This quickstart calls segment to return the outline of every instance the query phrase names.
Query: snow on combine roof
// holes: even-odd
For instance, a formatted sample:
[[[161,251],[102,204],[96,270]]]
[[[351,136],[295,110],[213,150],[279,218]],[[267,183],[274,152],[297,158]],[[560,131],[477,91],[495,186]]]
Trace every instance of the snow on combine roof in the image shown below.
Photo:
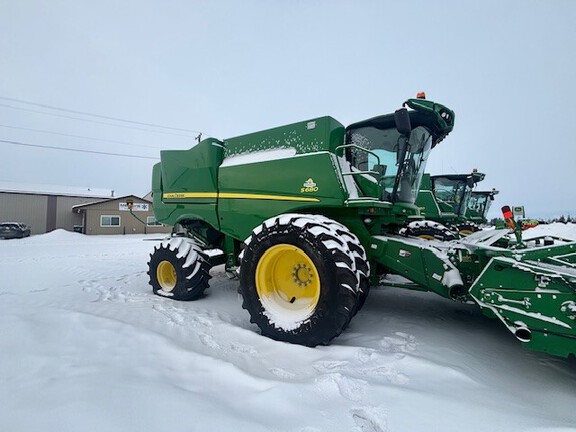
[[[0,181],[0,192],[28,194],[55,195],[80,197],[101,198],[110,198],[114,197],[114,191],[109,189],[94,188],[88,187],[60,186],[56,185],[36,184],[29,184],[10,182],[6,182]]]

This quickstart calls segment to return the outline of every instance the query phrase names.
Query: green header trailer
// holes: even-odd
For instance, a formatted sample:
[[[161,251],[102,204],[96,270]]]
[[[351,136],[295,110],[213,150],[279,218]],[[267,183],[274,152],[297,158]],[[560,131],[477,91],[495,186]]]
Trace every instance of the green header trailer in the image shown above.
[[[224,140],[207,138],[190,149],[161,151],[161,162],[153,167],[152,185],[155,217],[161,223],[181,227],[184,233],[163,240],[151,254],[148,273],[154,294],[176,300],[195,300],[201,298],[209,284],[211,266],[223,264],[230,277],[238,277],[244,307],[263,335],[282,341],[311,346],[326,344],[340,334],[366,301],[371,286],[380,285],[387,274],[401,275],[404,288],[434,292],[451,300],[477,303],[488,316],[497,318],[529,348],[561,356],[576,353],[576,244],[558,238],[553,245],[527,244],[508,230],[474,233],[465,240],[453,242],[426,241],[401,235],[400,230],[410,222],[423,219],[416,201],[430,151],[450,133],[454,125],[454,113],[444,105],[420,98],[407,100],[398,111],[345,126],[328,116]]]

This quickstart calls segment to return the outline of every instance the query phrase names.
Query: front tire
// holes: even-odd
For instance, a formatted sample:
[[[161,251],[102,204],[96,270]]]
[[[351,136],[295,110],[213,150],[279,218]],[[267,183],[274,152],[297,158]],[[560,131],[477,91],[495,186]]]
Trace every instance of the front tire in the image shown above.
[[[154,293],[161,296],[184,301],[195,300],[203,296],[205,290],[208,286],[210,265],[207,257],[193,240],[183,237],[172,237],[163,241],[150,256],[148,276]]]
[[[473,222],[467,222],[465,223],[461,223],[457,225],[456,226],[457,229],[460,235],[460,236],[464,237],[481,230],[480,226]]]
[[[347,227],[340,223],[323,216],[315,216],[320,219],[329,227],[334,230],[345,243],[350,252],[353,259],[353,266],[359,283],[358,288],[358,295],[353,316],[360,311],[364,305],[370,291],[370,267],[365,250],[356,235],[349,231]]]
[[[276,340],[310,346],[325,344],[340,334],[348,324],[356,309],[359,282],[354,265],[354,259],[345,239],[324,217],[309,215],[289,214],[272,218],[266,221],[252,233],[241,256],[240,279],[240,292],[244,299],[243,306],[250,314],[252,322],[258,325],[262,334]]]
[[[449,241],[458,239],[458,235],[445,226],[437,222],[427,221],[416,221],[410,223],[405,227],[400,230],[400,234],[413,237],[416,237],[427,240],[432,240]]]

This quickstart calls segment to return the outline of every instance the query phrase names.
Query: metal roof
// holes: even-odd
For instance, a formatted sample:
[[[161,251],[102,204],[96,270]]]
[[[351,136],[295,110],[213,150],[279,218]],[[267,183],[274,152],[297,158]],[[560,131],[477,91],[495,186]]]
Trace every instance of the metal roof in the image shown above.
[[[114,191],[110,189],[95,188],[89,187],[61,186],[57,185],[37,184],[28,184],[12,182],[0,181],[0,192],[9,193],[31,194],[42,195],[70,196],[77,197],[100,198],[114,198]]]

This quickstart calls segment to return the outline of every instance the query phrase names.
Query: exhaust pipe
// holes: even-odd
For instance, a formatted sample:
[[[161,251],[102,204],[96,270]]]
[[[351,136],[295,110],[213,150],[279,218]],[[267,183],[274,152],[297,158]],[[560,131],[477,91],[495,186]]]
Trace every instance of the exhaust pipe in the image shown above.
[[[532,337],[532,333],[531,332],[528,328],[526,324],[520,321],[517,321],[513,324],[515,325],[515,329],[514,334],[519,341],[524,342],[530,342]]]

